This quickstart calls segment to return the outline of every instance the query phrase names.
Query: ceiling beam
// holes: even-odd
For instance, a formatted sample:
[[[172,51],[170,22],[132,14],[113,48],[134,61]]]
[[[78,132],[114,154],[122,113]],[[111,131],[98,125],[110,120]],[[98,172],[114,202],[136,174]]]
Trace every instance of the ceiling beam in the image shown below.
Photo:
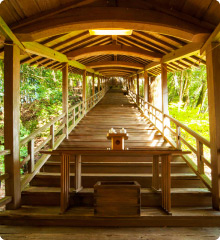
[[[220,40],[220,23],[219,23],[213,32],[208,39],[204,44],[201,49],[200,53],[203,54],[206,50],[209,44],[213,42],[218,42],[219,44]]]
[[[204,43],[189,43],[182,47],[167,54],[162,57],[161,62],[162,63],[167,63],[181,59],[193,55],[200,53],[200,50],[203,44]]]
[[[21,50],[25,51],[25,47],[23,45],[17,38],[13,33],[6,23],[5,22],[1,16],[0,17],[0,35],[4,41],[11,41],[15,43]]]
[[[161,63],[168,63],[176,61],[193,55],[196,54],[200,53],[200,50],[203,44],[204,43],[190,43],[183,46],[183,47],[173,51],[163,56],[160,61],[156,62],[149,63],[149,64],[145,66],[144,70],[140,70],[139,69],[138,74],[142,73],[147,70],[153,69],[160,66]]]
[[[69,59],[72,59],[77,60],[83,58],[87,58],[93,56],[109,54],[113,54],[128,55],[138,57],[145,59],[150,59],[148,60],[156,61],[160,60],[163,55],[162,54],[148,51],[135,47],[131,47],[119,45],[107,45],[103,46],[99,46],[89,47],[71,51],[66,54]]]
[[[96,68],[114,67],[126,67],[136,69],[143,69],[144,67],[144,65],[137,63],[128,62],[124,61],[103,61],[99,62],[94,62],[86,64],[87,67]]]
[[[42,38],[51,36],[55,33],[60,34],[77,30],[100,29],[111,29],[113,28],[132,29],[140,31],[148,31],[155,32],[175,37],[189,41],[194,41],[198,42],[202,40],[207,39],[211,32],[205,28],[182,20],[178,18],[162,12],[150,9],[149,9],[114,7],[81,7],[77,8],[71,9],[62,13],[51,16],[15,29],[18,38],[23,41],[33,41]]]
[[[54,60],[60,62],[65,62],[69,63],[69,65],[92,73],[96,73],[93,69],[89,68],[82,64],[78,62],[73,60],[69,61],[66,56],[58,51],[54,50],[39,43],[35,42],[20,42],[2,18],[1,16],[0,19],[0,35],[4,36],[6,40],[10,40],[11,41],[15,44],[22,50],[28,53],[34,54]],[[100,74],[98,73],[97,73],[95,74]]]

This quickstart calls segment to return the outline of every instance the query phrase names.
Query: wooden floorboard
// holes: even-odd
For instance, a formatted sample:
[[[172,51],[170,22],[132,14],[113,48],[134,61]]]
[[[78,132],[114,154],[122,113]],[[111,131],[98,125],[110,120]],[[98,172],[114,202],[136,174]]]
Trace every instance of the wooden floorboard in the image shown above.
[[[70,209],[64,214],[60,214],[60,210],[59,207],[39,207],[23,206],[22,208],[16,211],[7,211],[0,214],[0,225],[18,225],[45,226],[43,225],[52,226],[71,226],[78,227],[82,226],[87,227],[149,227],[181,226],[184,227],[188,226],[195,227],[220,227],[220,212],[212,210],[211,208],[173,208],[172,210],[173,216],[166,215],[160,208],[142,208],[140,217],[121,218],[117,217],[112,218],[110,217],[94,217],[94,209],[90,207],[75,207]]]
[[[219,238],[220,234],[220,228],[201,228],[191,227],[171,228],[173,227],[165,228],[158,227],[152,228],[96,228],[62,227],[37,227],[4,226],[0,226],[0,236],[5,240],[18,240],[22,239],[35,240],[49,240],[47,239],[56,240],[89,240],[154,240],[178,240],[215,240]]]
[[[163,147],[165,148],[170,147],[170,144],[165,141],[162,136],[155,128],[152,123],[143,116],[137,107],[129,96],[125,96],[122,92],[109,91],[101,101],[84,117],[73,131],[69,134],[70,136],[68,140],[64,140],[60,145],[59,149],[66,148],[79,148],[77,149],[94,148],[105,149],[111,147],[111,142],[107,140],[106,136],[109,130],[113,127],[118,131],[122,128],[126,129],[129,135],[129,139],[125,143],[125,148],[134,148],[159,147]]]

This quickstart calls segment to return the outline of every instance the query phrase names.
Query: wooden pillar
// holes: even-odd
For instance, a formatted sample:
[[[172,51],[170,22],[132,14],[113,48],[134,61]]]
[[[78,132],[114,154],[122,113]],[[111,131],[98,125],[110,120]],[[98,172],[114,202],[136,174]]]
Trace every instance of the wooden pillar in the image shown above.
[[[7,205],[7,209],[15,209],[19,208],[21,203],[20,166],[20,52],[19,48],[11,42],[11,45],[5,45],[4,52],[4,133],[5,149],[10,149],[12,154],[5,156],[5,172],[9,174],[9,178],[5,182],[6,196],[12,196],[12,202]]]
[[[220,100],[219,96],[220,88],[220,48],[219,43],[211,43],[206,50],[207,77],[208,87],[208,96],[209,112],[210,132],[211,154],[211,162],[212,172],[211,170],[212,178],[212,200],[213,208],[220,211],[220,151],[219,153],[220,145]]]
[[[83,108],[82,113],[85,114],[86,110],[86,97],[87,99],[86,92],[87,74],[86,70],[84,70],[83,75],[83,82],[82,87],[83,95],[82,93],[83,97]]]
[[[93,73],[92,84],[92,95],[96,94],[95,93],[95,75]]]
[[[163,63],[161,65],[161,80],[162,96],[162,109],[163,113],[168,114],[169,114],[168,107],[168,95],[167,78],[167,65]]]
[[[146,70],[144,73],[144,100],[147,102],[149,102],[149,78],[148,73]]]
[[[82,89],[83,101],[87,100],[86,99],[86,74],[87,76],[86,71],[85,69],[83,73],[83,78]]]
[[[98,92],[100,92],[100,76],[98,76]]]
[[[139,86],[139,74],[137,74],[137,96],[136,100],[138,107],[139,105],[139,93],[140,95]]]
[[[65,63],[63,68],[62,69],[62,105],[63,113],[67,114],[66,115],[64,118],[65,127],[64,130],[65,135],[66,133],[66,137],[68,140],[68,65],[69,64]]]

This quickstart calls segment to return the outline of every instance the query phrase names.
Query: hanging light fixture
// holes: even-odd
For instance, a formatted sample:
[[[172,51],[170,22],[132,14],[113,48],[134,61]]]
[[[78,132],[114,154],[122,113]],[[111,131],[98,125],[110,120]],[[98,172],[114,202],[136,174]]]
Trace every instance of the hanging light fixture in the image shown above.
[[[132,30],[120,29],[109,29],[101,30],[103,29],[98,29],[96,30],[89,30],[91,36],[92,35],[130,35],[132,34]]]

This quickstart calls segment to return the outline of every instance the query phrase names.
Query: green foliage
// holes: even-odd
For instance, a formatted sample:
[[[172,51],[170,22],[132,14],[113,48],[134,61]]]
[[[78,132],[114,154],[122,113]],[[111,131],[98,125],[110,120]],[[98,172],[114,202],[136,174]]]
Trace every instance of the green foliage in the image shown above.
[[[198,113],[199,112],[206,112],[208,107],[207,90],[207,84],[206,67],[202,65],[201,64],[199,68],[193,67],[189,69],[183,71],[171,72],[168,75],[168,82],[169,102],[172,103],[178,103],[182,108],[182,104],[185,107],[199,107]]]
[[[199,108],[197,107],[198,108],[186,107],[188,108],[181,107],[180,109],[178,103],[170,103],[169,106],[169,114],[196,132],[201,135],[205,138],[209,140],[209,119],[208,112],[203,113],[199,113]]]
[[[62,109],[62,73],[59,71],[55,71],[43,68],[31,67],[26,64],[21,65],[21,138],[25,137],[38,128],[44,125],[50,119],[60,114]]]

